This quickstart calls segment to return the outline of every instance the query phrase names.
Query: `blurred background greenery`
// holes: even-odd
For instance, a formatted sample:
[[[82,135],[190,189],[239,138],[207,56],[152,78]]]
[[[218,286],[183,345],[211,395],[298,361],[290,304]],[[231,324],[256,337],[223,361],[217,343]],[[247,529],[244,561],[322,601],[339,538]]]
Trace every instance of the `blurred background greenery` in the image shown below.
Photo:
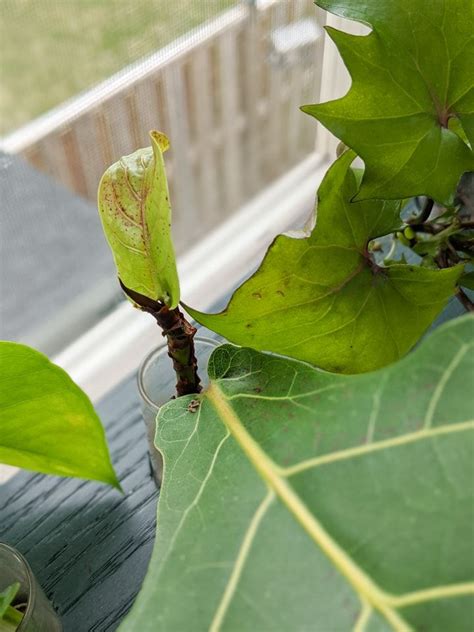
[[[207,0],[203,2],[192,0],[82,0],[0,0],[0,135],[4,135],[69,98],[99,82],[129,64],[167,44],[204,20],[234,4],[237,0]]]

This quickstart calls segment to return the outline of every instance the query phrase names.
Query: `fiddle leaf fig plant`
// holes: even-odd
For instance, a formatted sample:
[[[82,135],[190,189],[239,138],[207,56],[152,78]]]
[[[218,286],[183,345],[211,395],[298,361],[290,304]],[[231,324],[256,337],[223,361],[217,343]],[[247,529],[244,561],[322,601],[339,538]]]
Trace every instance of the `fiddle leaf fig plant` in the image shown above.
[[[304,111],[314,116],[364,160],[366,166],[361,186],[354,199],[399,199],[417,195],[426,195],[445,205],[452,205],[457,184],[464,171],[474,170],[474,90],[472,64],[474,58],[473,5],[471,0],[317,0],[316,4],[332,13],[364,23],[372,27],[372,32],[363,38],[328,28],[328,33],[335,43],[352,77],[352,86],[347,95],[335,101],[302,107]]]
[[[325,373],[302,362],[227,345],[216,348],[209,362],[210,386],[198,397],[199,410],[190,412],[191,395],[165,404],[158,417],[156,444],[164,455],[165,476],[158,508],[157,540],[147,577],[136,602],[120,629],[124,632],[251,630],[333,630],[467,632],[472,624],[471,600],[474,596],[472,538],[473,487],[471,482],[474,436],[471,398],[465,398],[465,378],[474,375],[474,317],[469,315],[442,326],[405,359],[376,372],[349,376]]]
[[[179,301],[179,287],[173,243],[171,237],[171,213],[166,175],[164,166],[163,153],[169,148],[169,141],[163,133],[151,132],[152,146],[137,151],[131,155],[122,158],[108,169],[102,178],[99,189],[99,211],[105,234],[112,250],[120,279],[124,286],[132,291],[146,296],[155,301],[160,301],[170,308],[175,308]]]
[[[353,152],[345,152],[330,168],[318,191],[317,224],[310,237],[302,240],[280,235],[271,246],[259,270],[237,290],[227,308],[219,314],[204,314],[187,307],[190,314],[202,324],[222,335],[232,342],[262,350],[268,350],[310,362],[319,367],[335,372],[354,373],[372,370],[399,359],[414,345],[443,308],[456,289],[456,283],[463,271],[462,264],[441,271],[400,263],[384,267],[376,263],[368,247],[374,238],[399,230],[403,223],[400,217],[401,202],[372,200],[356,203],[350,203],[358,189],[358,178],[351,166],[355,156]]]
[[[472,622],[470,604],[474,594],[471,520],[473,441],[472,400],[464,384],[474,376],[473,353],[474,315],[467,315],[446,325],[416,346],[454,295],[469,313],[474,310],[470,294],[474,257],[474,205],[466,202],[468,173],[473,167],[472,5],[469,0],[317,0],[318,6],[372,26],[370,35],[361,37],[330,30],[353,79],[348,95],[330,103],[303,107],[341,139],[340,155],[328,171],[318,191],[315,228],[307,239],[277,236],[256,273],[238,288],[224,312],[210,315],[185,306],[197,321],[246,349],[226,344],[214,351],[209,363],[209,386],[202,392],[192,343],[195,330],[179,309],[178,284],[170,239],[168,193],[162,158],[168,140],[159,132],[151,132],[153,147],[122,159],[106,172],[99,188],[99,209],[124,292],[136,307],[153,315],[164,332],[177,377],[177,399],[166,404],[158,414],[156,443],[164,458],[163,484],[158,510],[157,540],[144,587],[122,627],[123,632],[269,630],[383,632],[469,630]],[[366,164],[363,171],[352,166],[357,156]]]
[[[103,482],[121,489],[111,463],[103,427],[88,397],[72,380],[64,370],[49,361],[46,356],[27,346],[11,342],[0,342],[0,364],[2,368],[0,379],[0,463],[19,467],[47,474],[78,477]]]
[[[107,169],[100,182],[98,196],[98,205],[104,231],[114,257],[121,286],[129,300],[137,307],[153,315],[167,339],[169,351],[177,377],[176,389],[178,396],[201,391],[200,380],[198,376],[193,340],[196,330],[186,319],[178,307],[179,297],[179,283],[171,234],[171,210],[163,154],[169,147],[168,138],[160,132],[150,131],[152,147],[138,150],[131,155],[124,157]]]

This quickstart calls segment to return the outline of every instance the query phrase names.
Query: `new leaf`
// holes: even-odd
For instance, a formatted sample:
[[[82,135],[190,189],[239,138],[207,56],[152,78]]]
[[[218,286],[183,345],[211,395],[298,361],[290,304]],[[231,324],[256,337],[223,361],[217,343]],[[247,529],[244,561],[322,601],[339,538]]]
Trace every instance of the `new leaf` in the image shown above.
[[[472,628],[473,573],[472,486],[473,441],[472,398],[464,386],[474,376],[474,318],[468,315],[437,330],[416,351],[401,362],[371,374],[344,376],[325,373],[300,362],[227,345],[216,349],[209,362],[210,386],[200,397],[199,411],[189,412],[190,397],[180,398],[164,406],[159,415],[156,443],[164,456],[164,483],[159,502],[157,540],[144,587],[121,629],[127,632],[193,631],[322,630],[466,632]]]
[[[278,237],[270,248],[259,270],[235,292],[227,308],[219,314],[205,314],[186,308],[197,321],[237,344],[279,353],[303,360],[328,370],[346,373],[364,372],[383,366],[400,358],[414,345],[443,308],[455,289],[456,282],[462,272],[462,266],[444,270],[436,270],[401,264],[383,268],[374,263],[367,247],[370,240],[388,233],[400,226],[399,203],[374,201],[350,203],[358,188],[356,177],[350,166],[355,154],[346,151],[334,164],[328,172],[318,192],[317,224],[309,239],[295,239],[284,236]]]
[[[109,457],[104,430],[87,396],[61,368],[52,363],[42,354],[24,345],[8,342],[0,342],[0,365],[2,369],[0,381],[0,463],[7,464],[48,474],[77,477],[101,481],[120,488]]]
[[[464,171],[474,170],[474,77],[472,66],[474,57],[473,0],[317,0],[315,4],[336,14],[370,25],[373,30],[368,36],[354,36],[328,27],[328,33],[334,41],[352,77],[352,87],[344,98],[323,104],[306,106],[302,109],[315,117],[363,158],[366,168],[358,198],[400,199],[416,195],[427,195],[444,204],[451,204],[457,183]],[[467,137],[470,147],[463,141],[462,136]],[[460,136],[455,130],[461,126]]]
[[[167,137],[159,132],[151,132],[152,147],[140,149],[128,156],[124,157],[107,169],[99,186],[98,200],[99,210],[105,234],[113,254],[119,277],[125,287],[153,300],[162,302],[170,308],[176,307],[179,301],[179,287],[174,250],[171,235],[171,212],[168,188],[163,157],[163,153],[170,146]]]

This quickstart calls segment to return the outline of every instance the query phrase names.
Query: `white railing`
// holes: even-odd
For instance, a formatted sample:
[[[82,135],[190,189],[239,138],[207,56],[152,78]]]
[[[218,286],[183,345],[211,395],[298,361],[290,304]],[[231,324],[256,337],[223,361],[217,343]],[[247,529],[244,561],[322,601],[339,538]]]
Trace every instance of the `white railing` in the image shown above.
[[[255,4],[241,3],[145,59],[125,69],[94,88],[27,125],[4,139],[1,145],[4,150],[24,156],[30,163],[84,197],[95,200],[99,178],[106,167],[121,156],[149,144],[148,131],[156,127],[170,135],[171,149],[166,156],[173,207],[173,224],[178,251],[183,252],[189,245],[189,236],[195,239],[217,225],[260,191],[314,151],[317,131],[316,122],[299,111],[300,104],[318,101],[320,93],[324,46],[323,30],[324,13],[315,7],[312,0],[266,0]]]

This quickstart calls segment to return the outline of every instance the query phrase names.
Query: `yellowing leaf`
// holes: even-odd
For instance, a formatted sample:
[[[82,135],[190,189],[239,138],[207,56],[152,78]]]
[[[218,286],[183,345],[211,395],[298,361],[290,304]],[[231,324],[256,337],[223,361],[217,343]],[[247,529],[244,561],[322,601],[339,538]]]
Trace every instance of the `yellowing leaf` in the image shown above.
[[[474,170],[474,72],[473,4],[470,0],[323,0],[316,0],[317,5],[334,13],[373,26],[369,36],[354,36],[328,27],[328,33],[335,42],[352,78],[352,88],[343,98],[323,104],[306,106],[302,109],[312,115],[364,159],[366,170],[357,199],[377,198],[398,199],[419,195],[427,195],[444,204],[452,204],[457,183],[464,171]],[[457,119],[470,143],[470,148],[454,130],[453,117]]]
[[[163,154],[169,146],[168,138],[159,132],[151,132],[152,147],[140,149],[128,156],[123,157],[106,171],[99,186],[98,201],[99,210],[105,234],[111,248],[117,268],[118,275],[124,286],[155,301],[161,301],[171,308],[176,307],[179,301],[179,287],[174,250],[171,235],[171,210]]]
[[[294,239],[284,236],[278,237],[270,248],[259,270],[236,291],[226,309],[218,314],[206,314],[186,308],[197,321],[237,344],[274,352],[307,361],[326,370],[347,373],[365,372],[386,365],[402,357],[418,340],[443,308],[455,290],[456,282],[463,270],[462,266],[444,270],[436,270],[401,264],[382,267],[375,264],[367,247],[370,240],[395,230],[400,224],[399,203],[374,201],[350,203],[359,186],[356,177],[350,166],[355,154],[346,151],[331,167],[319,189],[316,227],[309,239]]]

